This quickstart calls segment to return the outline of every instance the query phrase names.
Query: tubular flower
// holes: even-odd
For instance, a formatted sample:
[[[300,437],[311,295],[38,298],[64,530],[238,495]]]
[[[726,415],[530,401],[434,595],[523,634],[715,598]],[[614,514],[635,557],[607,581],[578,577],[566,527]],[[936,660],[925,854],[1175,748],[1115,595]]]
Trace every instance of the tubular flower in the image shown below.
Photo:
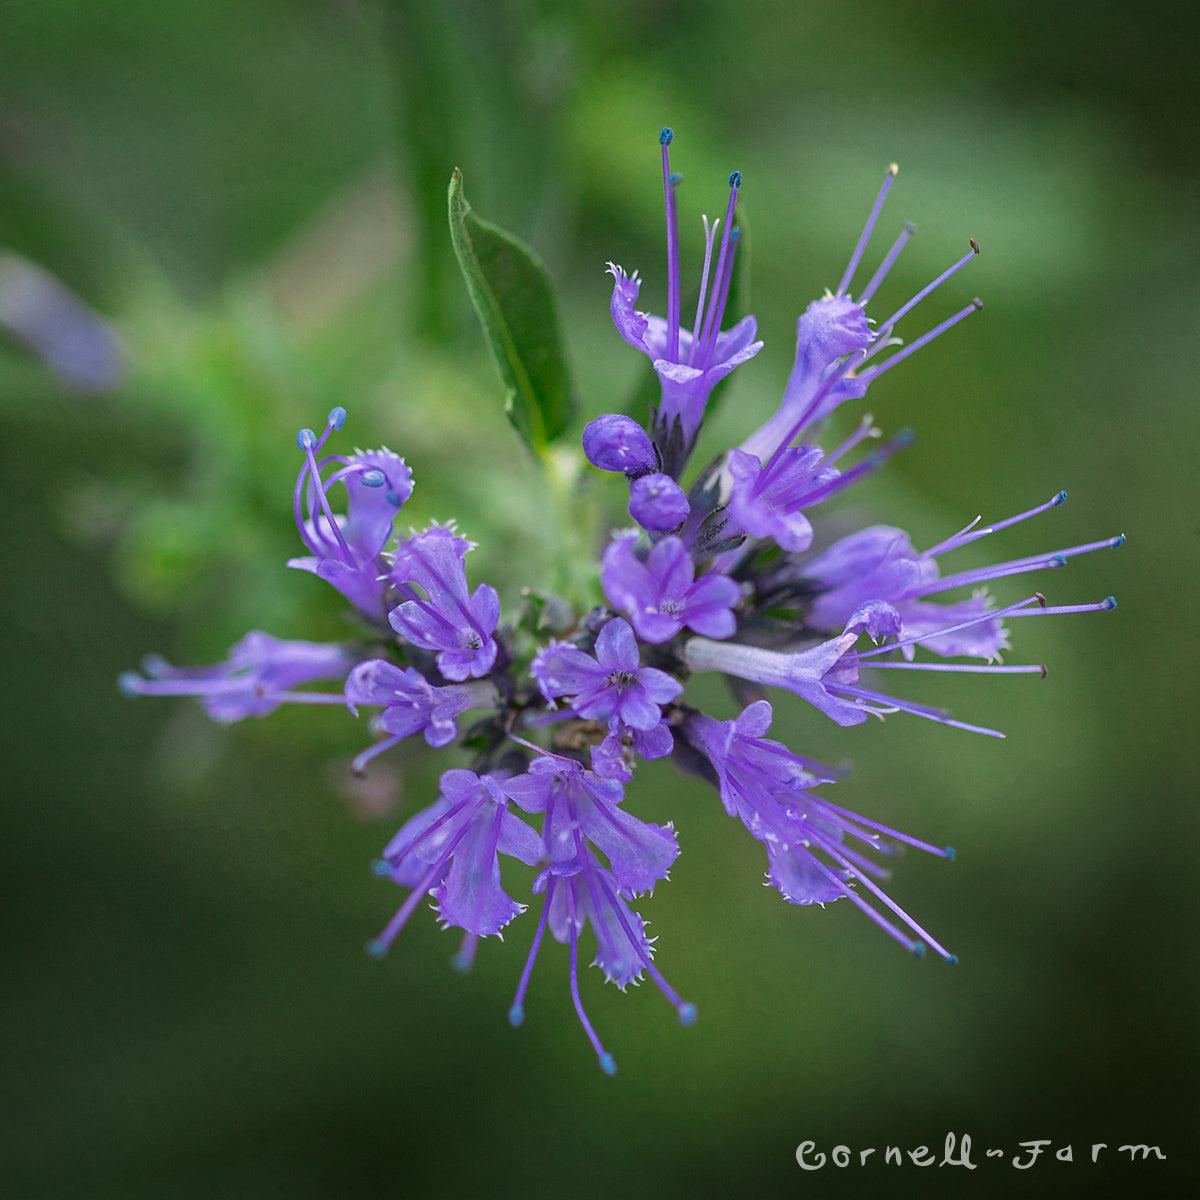
[[[1012,589],[1011,578],[1066,567],[1074,556],[1122,544],[1122,536],[975,567],[943,568],[953,553],[1060,507],[1066,494],[989,526],[976,520],[927,550],[917,550],[901,523],[875,523],[847,532],[845,510],[835,525],[827,507],[910,443],[905,429],[885,438],[868,413],[839,444],[823,445],[820,423],[840,406],[862,400],[875,381],[981,307],[972,300],[905,343],[908,316],[976,258],[977,245],[904,303],[868,316],[913,228],[907,224],[860,291],[850,291],[897,171],[890,167],[840,282],[799,314],[794,364],[776,413],[689,478],[686,474],[713,385],[762,349],[752,315],[725,326],[738,234],[732,223],[742,176],[733,171],[725,215],[705,225],[705,255],[694,321],[684,327],[671,130],[660,136],[667,230],[666,316],[638,311],[639,278],[613,265],[611,313],[621,338],[649,357],[662,387],[644,422],[616,411],[596,415],[582,431],[582,454],[547,454],[560,498],[579,482],[578,526],[558,544],[570,597],[531,587],[505,601],[487,581],[469,585],[465,560],[473,546],[452,521],[395,539],[393,522],[414,488],[405,460],[385,448],[335,456],[325,447],[346,416],[334,408],[321,435],[302,429],[293,507],[308,556],[290,563],[330,582],[370,622],[369,642],[323,645],[250,633],[216,665],[185,670],[153,658],[120,680],[129,695],[193,695],[221,722],[264,715],[286,702],[370,708],[373,740],[352,762],[358,772],[418,733],[431,749],[461,751],[470,765],[444,771],[434,801],[410,817],[386,846],[375,871],[408,892],[368,951],[381,958],[426,896],[444,926],[462,930],[456,965],[470,967],[481,939],[526,927],[529,947],[508,1016],[521,1025],[530,977],[548,932],[566,948],[570,1001],[603,1070],[617,1069],[584,1008],[579,945],[595,940],[594,965],[620,990],[649,976],[687,1026],[697,1015],[659,972],[641,908],[680,854],[676,829],[636,816],[640,762],[667,757],[712,790],[720,806],[765,848],[769,882],[788,903],[808,908],[846,899],[903,948],[955,961],[947,947],[886,895],[884,860],[905,844],[949,860],[953,851],[890,828],[831,800],[840,773],[768,736],[777,704],[811,706],[842,727],[906,712],[960,730],[1003,736],[878,684],[884,670],[1044,676],[1042,664],[1005,664],[1016,619],[1112,610],[1116,600],[1051,605],[1040,590]],[[692,677],[706,672],[727,678],[738,714],[724,721],[702,712]],[[612,474],[610,519],[596,529],[597,493],[605,481]],[[512,860],[534,870],[522,890],[513,883]],[[640,528],[621,529],[624,509]]]

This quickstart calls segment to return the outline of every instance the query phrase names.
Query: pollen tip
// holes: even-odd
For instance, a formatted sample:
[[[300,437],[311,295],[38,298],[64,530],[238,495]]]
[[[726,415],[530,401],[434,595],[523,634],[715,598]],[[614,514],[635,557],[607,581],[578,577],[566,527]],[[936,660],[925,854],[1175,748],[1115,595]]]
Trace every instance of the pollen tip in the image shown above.
[[[729,187],[736,189],[740,187],[742,180],[741,171],[735,170],[729,175]]]
[[[1114,596],[1109,596],[1100,604],[1103,611],[1111,611],[1117,608],[1117,602]]]
[[[695,1004],[690,1002],[684,1001],[678,1007],[678,1016],[680,1024],[686,1027],[692,1025],[697,1019],[698,1011]]]
[[[1067,494],[1066,490],[1060,490],[1051,502],[1055,507],[1065,503],[1068,494]]]
[[[1048,668],[1046,664],[1040,664],[1040,678],[1044,679],[1048,677]]]
[[[119,690],[125,695],[131,697],[141,695],[141,686],[144,681],[136,672],[130,670],[121,673],[118,678],[117,683]]]
[[[465,974],[469,973],[473,964],[473,955],[463,950],[460,950],[451,956],[450,962],[453,969],[460,974]]]
[[[743,232],[741,227],[736,226],[731,230],[730,239],[733,244],[740,241]]]
[[[1047,604],[1046,597],[1041,592],[1036,592],[1035,597],[1040,607],[1046,608]]]
[[[980,311],[984,306],[982,300],[978,297],[972,298],[972,306],[976,311]]]
[[[669,177],[669,182],[671,186],[676,186],[683,181],[683,175],[677,172],[671,174]]]
[[[370,866],[371,873],[378,877],[385,878],[389,876],[391,871],[391,865],[387,859],[381,858],[373,861]]]
[[[368,956],[377,960],[383,959],[386,955],[388,948],[387,944],[380,938],[373,938],[367,942],[364,948]]]
[[[615,1076],[617,1069],[616,1061],[610,1052],[604,1052],[599,1059],[600,1066],[604,1073],[610,1076]]]
[[[1056,553],[1047,560],[1047,566],[1054,568],[1065,566],[1067,562],[1066,557],[1060,553]]]
[[[915,940],[909,944],[909,950],[916,958],[921,959],[925,957],[927,948],[925,944],[919,940]]]
[[[899,167],[897,163],[891,163],[885,172],[894,178],[898,175]]]
[[[916,439],[915,431],[909,428],[902,428],[895,436],[893,440],[897,448],[903,448],[913,444]]]
[[[359,477],[359,482],[366,487],[376,488],[385,485],[386,481],[386,477],[382,471],[376,468],[373,468],[363,472]]]
[[[980,247],[976,239],[970,237],[969,244],[975,255],[980,254]]]
[[[660,133],[660,143],[663,145],[669,145],[673,138],[673,130],[669,127],[663,127]]]
[[[904,226],[904,232],[909,236],[915,235],[916,227],[912,221],[905,221]]]
[[[347,416],[346,410],[341,406],[335,406],[330,412],[326,422],[335,430],[340,430],[343,426]]]
[[[950,861],[956,860],[956,851],[954,847],[948,846],[944,848],[944,856]]]
[[[1117,548],[1124,544],[1126,540],[1126,535],[1122,533],[1111,540],[1108,548]]]
[[[952,954],[948,954],[944,956],[944,962],[950,965],[957,964],[959,960],[957,955]]]
[[[522,1004],[518,1002],[514,1002],[508,1011],[508,1019],[511,1026],[515,1028],[520,1026],[523,1022],[525,1017],[524,1009]]]
[[[297,432],[297,444],[300,449],[305,450],[314,449],[317,443],[317,438],[313,430],[307,428],[303,428]]]

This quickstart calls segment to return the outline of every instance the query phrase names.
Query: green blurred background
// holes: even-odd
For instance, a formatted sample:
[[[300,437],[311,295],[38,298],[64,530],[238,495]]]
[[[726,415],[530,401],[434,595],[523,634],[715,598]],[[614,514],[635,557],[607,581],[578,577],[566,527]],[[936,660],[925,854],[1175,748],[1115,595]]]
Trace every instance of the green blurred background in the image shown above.
[[[4,786],[1,1191],[6,1196],[186,1197],[863,1195],[1170,1194],[1192,1165],[1196,1104],[1195,716],[1197,528],[1200,120],[1194,83],[1197,11],[1168,0],[1132,7],[1018,2],[774,3],[223,0],[181,3],[4,3],[0,67],[0,250],[44,267],[113,324],[128,364],[119,387],[73,387],[12,337],[0,343],[3,477]],[[585,415],[627,403],[642,365],[610,327],[606,260],[643,271],[647,305],[664,306],[657,129],[673,124],[688,271],[698,266],[699,212],[717,210],[728,170],[742,170],[754,310],[768,346],[729,389],[706,444],[727,446],[771,412],[790,366],[795,315],[840,274],[887,163],[902,163],[874,255],[908,217],[919,229],[880,301],[898,303],[978,238],[984,255],[922,311],[921,328],[980,294],[986,310],[872,389],[871,408],[887,430],[911,424],[919,439],[858,497],[855,518],[903,524],[926,546],[975,516],[999,519],[1068,488],[1068,505],[991,541],[976,563],[1127,532],[1125,549],[1081,558],[1041,583],[1055,604],[1119,596],[1118,613],[1014,623],[1015,661],[1050,663],[1049,679],[916,678],[903,691],[1009,733],[1002,743],[904,718],[845,731],[782,701],[775,731],[803,753],[856,763],[842,803],[959,851],[955,864],[909,854],[891,892],[961,956],[957,967],[911,960],[847,905],[800,911],[761,886],[764,857],[706,790],[656,763],[641,770],[628,807],[647,819],[676,821],[684,855],[643,911],[660,937],[658,965],[701,1014],[685,1031],[651,985],[622,996],[588,971],[583,995],[621,1073],[603,1077],[570,1010],[563,949],[544,947],[519,1031],[504,1019],[534,925],[527,917],[464,978],[448,967],[458,939],[420,916],[381,965],[361,953],[400,897],[367,866],[452,759],[408,747],[357,789],[344,771],[367,731],[338,712],[297,711],[223,730],[188,702],[125,701],[114,680],[151,650],[178,662],[216,661],[248,627],[293,637],[342,637],[339,597],[282,565],[298,548],[290,517],[296,429],[345,404],[348,442],[403,451],[418,480],[408,520],[455,517],[480,546],[470,566],[511,600],[544,561],[537,489],[499,410],[499,387],[450,254],[443,206],[451,167],[462,166],[473,205],[538,247],[555,282]],[[949,1131],[971,1134],[980,1168],[797,1168],[795,1145],[939,1146]],[[1080,1159],[1019,1171],[982,1155],[1039,1137]],[[1160,1144],[1166,1164],[1087,1163],[1091,1142]]]

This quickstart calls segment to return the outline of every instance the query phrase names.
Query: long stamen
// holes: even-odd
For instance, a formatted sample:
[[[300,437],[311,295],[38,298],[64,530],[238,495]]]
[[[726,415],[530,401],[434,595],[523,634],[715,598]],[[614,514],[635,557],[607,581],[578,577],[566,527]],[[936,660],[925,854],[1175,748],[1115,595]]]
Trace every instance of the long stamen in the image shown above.
[[[511,1025],[518,1028],[523,1022],[525,1013],[523,1003],[524,999],[546,927],[549,913],[549,891],[544,902],[532,944],[523,969],[514,998],[508,1012],[508,1018]]]
[[[906,222],[902,231],[866,287],[857,299],[861,307],[866,305],[885,278],[894,264],[907,241],[915,231],[915,226],[910,222]]]
[[[570,932],[570,989],[573,1005],[583,1028],[598,1057],[601,1068],[605,1073],[611,1076],[616,1074],[616,1062],[612,1055],[606,1051],[589,1019],[583,1006],[578,987],[578,930],[574,889],[568,881],[561,885],[567,887],[567,897]]]
[[[928,344],[933,340],[968,316],[982,308],[982,301],[976,298],[971,304],[904,347],[881,364],[874,365],[863,375],[868,375],[873,380]],[[877,344],[882,346],[884,341]]]
[[[706,315],[700,338],[703,348],[699,365],[704,368],[711,354],[710,338],[714,338],[719,331],[719,323],[714,324],[718,315],[718,307],[723,308],[724,297],[727,297],[729,284],[725,274],[730,245],[734,209],[741,180],[741,172],[735,171],[729,177],[730,193],[725,222],[713,283],[712,297]]]
[[[980,253],[978,244],[974,239],[970,239],[971,251],[922,289],[890,317],[879,325],[880,334],[876,344],[882,344],[894,326],[923,299],[929,295],[976,257]]]
[[[701,368],[707,370],[713,356],[727,304],[732,282],[736,251],[741,239],[742,231],[739,227],[734,227],[730,234],[730,253],[721,284],[719,297],[716,307],[716,315],[713,334],[707,343]]]
[[[709,275],[714,241],[717,227],[721,223],[718,217],[710,226],[707,216],[703,215],[702,220],[704,226],[706,247],[695,324],[688,356],[688,366],[693,365],[700,336],[709,281]]]
[[[839,297],[844,295],[860,262],[875,226],[888,192],[898,173],[898,165],[892,163],[886,172],[884,181],[835,295]]]
[[[845,867],[856,879],[863,886],[883,904],[899,917],[946,961],[955,963],[957,959],[945,947],[874,883],[870,877],[851,863],[840,845],[814,829],[812,840],[833,859]]]
[[[666,213],[668,294],[668,320],[667,357],[670,362],[678,361],[680,313],[680,280],[677,211],[675,189],[680,177],[670,172],[668,147],[673,137],[673,131],[668,127],[664,127],[660,135],[661,142]]]
[[[975,528],[981,518],[977,517],[970,523],[956,534],[926,551],[920,557],[924,559],[933,558],[995,532],[1028,519],[1063,504],[1067,498],[1067,492],[1063,489],[1048,501],[1031,509],[981,529]]]

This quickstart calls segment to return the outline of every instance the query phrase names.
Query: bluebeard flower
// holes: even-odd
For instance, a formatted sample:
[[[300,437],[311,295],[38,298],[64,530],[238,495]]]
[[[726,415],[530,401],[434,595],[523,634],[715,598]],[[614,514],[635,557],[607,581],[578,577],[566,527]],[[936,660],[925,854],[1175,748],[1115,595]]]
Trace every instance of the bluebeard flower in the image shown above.
[[[147,656],[142,665],[147,680],[133,671],[122,674],[118,683],[127,695],[183,695],[199,697],[211,718],[226,723],[252,716],[264,717],[286,702],[313,703],[342,703],[341,693],[296,692],[301,685],[319,680],[341,682],[357,661],[351,651],[344,646],[278,639],[261,631],[251,631],[232,647],[225,663],[193,668],[175,668],[158,656]]]
[[[592,420],[584,429],[582,443],[585,455],[592,464],[601,470],[623,473],[632,480],[656,471],[660,465],[659,458],[647,432],[630,417],[620,414],[606,414]]]
[[[546,699],[570,696],[574,713],[587,719],[621,723],[635,729],[648,731],[656,728],[662,721],[661,707],[682,693],[683,685],[662,670],[640,666],[637,642],[629,623],[615,617],[603,626],[595,642],[595,658],[566,643],[555,643],[540,652],[531,663],[531,671]]]
[[[366,616],[378,624],[384,620],[383,599],[385,567],[379,556],[392,535],[393,520],[412,492],[412,474],[402,458],[385,448],[351,455],[327,455],[319,460],[316,456],[334,430],[341,430],[347,413],[339,406],[331,411],[324,431],[319,439],[311,429],[300,430],[297,441],[306,456],[294,490],[295,518],[302,537],[312,556],[290,559],[287,566],[312,572],[333,585]],[[335,483],[342,484],[349,498],[345,515],[334,513],[328,492]],[[323,478],[321,473],[331,466],[336,468]]]
[[[631,277],[613,263],[608,264],[614,280],[611,309],[614,322],[625,341],[648,355],[661,382],[662,399],[654,421],[655,436],[671,451],[665,470],[677,476],[693,446],[713,387],[737,366],[756,355],[764,344],[756,339],[757,325],[754,316],[746,316],[728,331],[720,331],[732,278],[739,231],[731,225],[741,176],[736,170],[729,177],[730,194],[715,269],[710,272],[719,220],[704,219],[706,249],[695,322],[691,331],[681,327],[679,258],[675,190],[680,178],[670,171],[668,148],[673,138],[672,130],[664,128],[661,137],[663,174],[667,216],[668,286],[668,313],[666,319],[634,310],[640,287],[636,271]]]
[[[628,613],[639,636],[648,643],[666,642],[685,627],[715,638],[731,636],[737,626],[732,610],[741,598],[741,588],[732,580],[715,572],[695,580],[695,564],[680,538],[665,537],[650,549],[644,561],[636,555],[637,534],[618,534],[602,556],[601,577],[606,596],[616,607]]]
[[[487,674],[495,663],[498,646],[492,636],[500,617],[499,594],[489,584],[481,584],[468,595],[464,559],[472,544],[457,534],[453,525],[435,526],[398,544],[390,576],[399,594],[409,597],[388,614],[392,627],[412,644],[438,652],[438,668],[447,679],[458,681]],[[423,589],[424,597],[411,590],[414,584]]]
[[[433,896],[443,925],[463,928],[468,936],[459,954],[459,966],[469,966],[477,938],[497,934],[526,907],[513,900],[502,890],[498,855],[502,853],[532,865],[543,855],[542,843],[533,830],[508,809],[508,799],[495,777],[461,769],[447,771],[440,779],[440,796],[435,803],[405,824],[385,849],[377,872],[413,890],[382,933],[367,946],[376,958],[386,952],[424,894]]]
[[[436,749],[448,745],[458,738],[456,718],[466,710],[494,708],[499,698],[495,686],[485,681],[456,685],[434,686],[412,667],[401,670],[384,659],[370,659],[358,664],[349,675],[345,687],[346,702],[351,711],[357,713],[357,705],[384,705],[378,724],[389,736],[356,758],[353,765],[355,770],[361,770],[369,760],[414,733],[423,732],[427,743]]]
[[[766,845],[770,867],[768,878],[786,900],[797,905],[822,904],[847,896],[882,929],[915,954],[921,955],[928,945],[950,962],[954,957],[874,883],[888,874],[845,842],[850,838],[881,856],[896,853],[891,839],[952,859],[951,848],[938,848],[856,815],[814,794],[813,787],[833,780],[820,778],[811,771],[813,764],[801,760],[780,743],[765,738],[773,718],[771,706],[764,700],[750,704],[736,720],[720,722],[696,713],[683,724],[684,736],[707,760],[715,773],[720,796],[727,812],[741,820],[750,833]],[[857,883],[917,935],[915,940],[871,905],[853,888]]]
[[[682,329],[675,188],[664,129],[661,141],[667,217],[667,316],[637,312],[638,280],[615,266],[611,312],[622,338],[650,357],[661,382],[661,399],[644,426],[625,414],[603,413],[582,430],[583,455],[598,469],[625,477],[612,483],[617,521],[628,485],[628,511],[642,531],[586,526],[596,507],[594,479],[586,502],[563,519],[562,577],[573,582],[567,597],[530,586],[502,625],[500,595],[488,582],[469,588],[464,560],[472,545],[450,522],[392,543],[394,518],[412,492],[412,475],[402,458],[387,449],[332,456],[323,449],[346,415],[334,408],[322,435],[300,431],[304,460],[294,492],[296,520],[310,556],[290,562],[331,582],[378,631],[370,645],[321,645],[250,634],[218,665],[182,670],[155,659],[120,680],[128,694],[195,695],[218,721],[263,715],[286,702],[371,707],[374,742],[352,762],[358,771],[418,732],[436,750],[469,754],[470,766],[445,771],[434,802],[407,820],[387,846],[377,871],[410,891],[369,950],[381,957],[426,896],[444,924],[464,931],[456,965],[469,967],[481,938],[502,935],[538,895],[543,898],[509,1018],[520,1025],[529,981],[547,931],[568,948],[571,1003],[604,1071],[616,1068],[583,1007],[578,966],[580,941],[589,927],[597,942],[594,963],[620,989],[649,976],[688,1025],[697,1013],[660,974],[636,899],[665,879],[680,850],[673,826],[644,822],[624,806],[641,761],[667,757],[714,788],[723,806],[766,849],[769,881],[792,905],[811,906],[847,899],[907,950],[955,957],[881,889],[887,874],[877,861],[906,844],[948,859],[953,853],[856,814],[826,798],[838,772],[767,737],[774,714],[761,689],[791,693],[844,727],[903,712],[965,730],[1004,736],[873,687],[872,673],[887,670],[1045,675],[1041,664],[1002,664],[1015,618],[1111,610],[1116,601],[1051,606],[1040,592],[1000,603],[986,589],[1011,577],[1064,567],[1075,555],[1122,544],[1116,537],[943,575],[942,557],[1056,507],[1066,495],[984,528],[977,521],[920,553],[899,524],[875,524],[832,540],[823,510],[911,441],[904,429],[863,452],[882,432],[866,413],[846,439],[828,451],[820,442],[819,421],[979,307],[976,300],[905,345],[895,333],[904,317],[973,258],[978,246],[882,321],[866,312],[913,229],[907,225],[859,294],[849,292],[896,171],[890,169],[840,283],[798,317],[796,358],[778,411],[761,427],[681,485],[713,385],[761,349],[753,316],[722,332],[738,235],[731,225],[740,176],[734,172],[724,221],[705,222],[706,252],[695,324]],[[729,679],[739,715],[722,721],[702,713],[685,691],[690,675],[716,671]],[[561,503],[582,461],[554,448],[551,491]],[[504,887],[505,858],[536,870],[523,899]],[[599,566],[569,556],[603,544]],[[335,681],[334,692],[304,690],[318,679]]]

